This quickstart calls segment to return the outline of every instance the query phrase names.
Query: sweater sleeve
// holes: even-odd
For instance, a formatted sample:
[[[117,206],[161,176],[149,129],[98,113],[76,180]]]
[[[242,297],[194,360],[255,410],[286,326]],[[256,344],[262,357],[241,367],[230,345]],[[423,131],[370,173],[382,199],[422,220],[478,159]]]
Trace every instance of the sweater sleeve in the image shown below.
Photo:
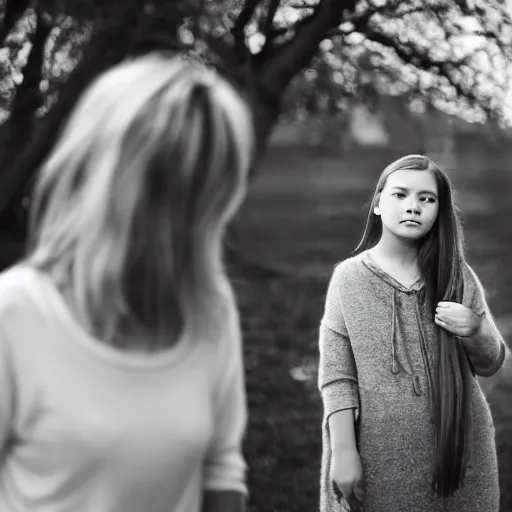
[[[223,344],[218,365],[218,370],[220,375],[216,391],[216,403],[214,435],[206,457],[204,471],[204,489],[210,491],[236,491],[246,494],[247,490],[245,480],[246,466],[242,451],[242,444],[246,429],[247,415],[247,410],[241,332],[239,320],[235,304],[232,308],[228,340]]]
[[[485,344],[485,349],[490,358],[494,361],[489,367],[484,370],[475,371],[476,375],[484,377],[488,377],[494,375],[504,364],[508,351],[504,341],[496,325],[485,298],[485,292],[481,283],[476,274],[471,267],[467,265],[465,277],[464,305],[479,315],[482,319],[482,325],[480,330],[481,336]]]
[[[320,324],[319,343],[319,362],[318,385],[321,394],[324,407],[324,422],[326,426],[330,416],[335,412],[351,408],[355,409],[356,421],[359,416],[359,399],[357,373],[355,361],[343,314],[341,301],[339,295],[342,276],[339,267],[334,272],[328,287],[325,303],[324,314]]]

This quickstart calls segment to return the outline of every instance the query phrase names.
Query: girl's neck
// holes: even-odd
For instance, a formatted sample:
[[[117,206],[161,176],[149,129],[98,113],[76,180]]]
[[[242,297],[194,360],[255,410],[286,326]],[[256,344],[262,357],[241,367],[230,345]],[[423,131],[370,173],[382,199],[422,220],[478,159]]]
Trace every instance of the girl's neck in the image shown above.
[[[383,235],[377,244],[373,248],[371,252],[380,259],[388,261],[405,268],[417,267],[418,247],[416,243],[408,243],[393,237],[387,236],[384,233]]]
[[[412,288],[418,281],[420,277],[420,271],[417,259],[418,252],[416,246],[411,244],[393,244],[388,242],[383,236],[378,244],[370,250],[370,255],[377,265],[386,273],[406,288]]]

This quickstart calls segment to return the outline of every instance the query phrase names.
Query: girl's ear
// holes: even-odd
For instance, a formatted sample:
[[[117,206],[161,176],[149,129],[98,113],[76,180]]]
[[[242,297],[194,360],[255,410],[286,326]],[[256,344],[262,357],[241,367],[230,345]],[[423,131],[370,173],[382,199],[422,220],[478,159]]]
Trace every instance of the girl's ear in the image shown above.
[[[379,205],[380,201],[380,194],[381,193],[377,194],[374,201],[374,206],[375,204],[373,211],[375,215],[380,216],[380,209]]]

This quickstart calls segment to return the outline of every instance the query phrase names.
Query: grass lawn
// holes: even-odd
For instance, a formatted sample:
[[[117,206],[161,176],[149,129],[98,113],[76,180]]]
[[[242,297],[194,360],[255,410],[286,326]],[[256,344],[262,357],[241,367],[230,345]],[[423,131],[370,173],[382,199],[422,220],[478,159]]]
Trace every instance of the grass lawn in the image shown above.
[[[245,338],[246,370],[250,412],[250,423],[245,448],[249,466],[250,510],[261,512],[312,512],[318,510],[319,467],[321,444],[321,402],[316,388],[317,330],[328,280],[334,264],[348,256],[355,247],[361,234],[366,210],[365,206],[382,168],[396,156],[383,152],[367,152],[344,157],[294,152],[286,153],[271,151],[236,222],[242,248],[253,260],[286,269],[287,277],[236,280]],[[505,335],[512,333],[512,268],[505,263],[512,248],[510,220],[512,213],[509,197],[512,175],[508,176],[506,155],[497,154],[485,156],[485,172],[481,172],[482,159],[467,151],[459,156],[458,171],[452,174],[466,226],[467,257],[487,288],[490,305]],[[502,512],[512,510],[512,389],[512,380],[504,370],[499,376],[484,383],[495,419],[502,491]]]

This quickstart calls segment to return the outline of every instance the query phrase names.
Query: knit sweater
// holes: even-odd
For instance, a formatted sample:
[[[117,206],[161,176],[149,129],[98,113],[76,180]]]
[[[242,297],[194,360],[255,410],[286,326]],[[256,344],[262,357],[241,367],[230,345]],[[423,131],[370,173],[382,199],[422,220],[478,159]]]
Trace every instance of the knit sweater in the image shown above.
[[[351,408],[356,410],[356,438],[365,476],[366,495],[363,512],[431,512],[436,511],[459,512],[499,512],[499,489],[494,427],[490,409],[476,379],[472,377],[473,441],[465,486],[448,499],[438,498],[431,488],[433,461],[434,432],[428,387],[437,359],[434,316],[425,297],[425,287],[421,282],[407,289],[378,267],[367,251],[338,264],[329,283],[320,331],[319,387],[324,405],[322,432],[323,442],[320,508],[321,512],[348,510],[347,504],[337,502],[329,475],[331,457],[328,418],[335,412]],[[482,329],[493,364],[476,375],[491,376],[504,364],[506,347],[489,311],[481,283],[468,265],[464,270],[464,287],[463,304],[482,316]]]

